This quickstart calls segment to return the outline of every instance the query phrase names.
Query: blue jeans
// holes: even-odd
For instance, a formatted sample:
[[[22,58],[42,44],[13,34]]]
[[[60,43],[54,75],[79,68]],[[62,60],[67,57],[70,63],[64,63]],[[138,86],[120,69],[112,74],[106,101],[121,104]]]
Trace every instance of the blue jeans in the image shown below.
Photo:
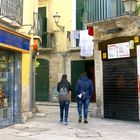
[[[90,99],[87,99],[83,100],[78,100],[77,107],[79,116],[82,116],[82,107],[83,109],[84,119],[87,119],[88,114],[88,110]]]
[[[63,121],[64,118],[66,123],[68,119],[69,105],[69,101],[59,101],[60,109],[60,121]],[[65,112],[65,113],[64,114],[64,112]]]

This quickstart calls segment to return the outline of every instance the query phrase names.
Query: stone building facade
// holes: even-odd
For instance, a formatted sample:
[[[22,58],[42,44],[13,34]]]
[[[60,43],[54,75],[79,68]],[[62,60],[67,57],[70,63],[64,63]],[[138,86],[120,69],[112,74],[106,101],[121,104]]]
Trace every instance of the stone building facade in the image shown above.
[[[72,31],[76,31],[76,1],[74,0],[70,0],[68,1],[62,0],[58,4],[57,0],[48,1],[43,0],[39,1],[39,9],[44,8],[46,8],[47,26],[47,32],[48,38],[50,37],[52,47],[51,45],[50,47],[48,43],[46,48],[42,47],[39,48],[39,54],[37,57],[38,64],[44,63],[48,66],[43,68],[43,66],[37,67],[36,72],[38,76],[36,78],[36,101],[53,101],[57,102],[57,95],[56,88],[57,82],[61,80],[62,73],[66,73],[68,76],[68,80],[71,82],[73,89],[72,101],[75,101],[74,91],[76,80],[80,77],[80,73],[83,71],[90,71],[90,76],[92,73],[92,77],[94,80],[94,56],[88,57],[81,57],[80,54],[80,47],[77,45],[76,47],[76,43],[71,37],[71,33]],[[64,31],[61,31],[56,25],[54,21],[53,16],[57,11],[61,16],[59,24],[63,26],[64,26]],[[49,74],[45,75],[47,80],[45,82],[45,80],[44,76],[40,73],[41,69],[48,72],[45,72]],[[43,79],[45,84],[40,86],[43,90],[39,89],[40,85],[40,79]],[[63,3],[64,7],[61,6],[62,2]]]
[[[95,36],[94,35],[95,48],[94,52],[95,56],[95,67],[96,93],[97,115],[100,116],[107,118],[120,119],[125,120],[138,121],[139,119],[139,114],[140,110],[139,103],[139,96],[137,76],[139,72],[138,71],[139,68],[137,64],[139,61],[137,53],[138,43],[134,43],[134,47],[131,51],[130,49],[130,54],[129,58],[117,58],[113,61],[114,60],[109,60],[107,46],[111,44],[116,44],[126,42],[128,42],[138,36],[140,31],[139,28],[139,17],[132,17],[128,15],[124,16],[108,20],[107,20],[93,24],[93,25]],[[105,74],[108,74],[110,78],[115,78],[110,81],[113,82],[117,82],[116,78],[120,77],[115,73],[115,69],[116,67],[118,74],[122,70],[120,69],[125,69],[122,75],[126,78],[121,79],[121,85],[123,80],[124,84],[125,82],[124,91],[123,93],[123,86],[120,90],[116,85],[112,85],[111,82],[107,87],[106,83],[109,83]],[[131,75],[127,74],[125,75],[129,69],[125,70],[126,65],[125,64],[132,60],[132,62],[134,58],[135,64],[135,72],[131,69],[130,71],[136,73],[128,80],[127,78]],[[124,96],[125,92],[130,93],[132,92],[128,90],[126,89],[132,86],[133,86],[135,85],[135,88],[131,90],[133,90],[133,96],[135,93],[135,97],[128,97],[129,96],[127,93],[125,97]],[[113,65],[112,63],[116,62],[116,64],[118,60],[118,66],[110,67]],[[110,62],[110,64],[106,68],[105,64],[106,62]],[[135,78],[135,84],[131,86],[132,82],[129,81],[134,80]],[[111,69],[112,69],[112,71],[108,70],[109,74],[104,70]],[[130,67],[133,65],[131,63],[127,65]],[[133,98],[135,98],[135,101],[130,100]],[[121,63],[123,63],[124,67],[121,66]],[[126,97],[129,101],[125,101]],[[115,74],[117,77],[111,75]],[[112,89],[114,90],[111,92],[109,91]],[[119,97],[116,96],[120,93]],[[115,87],[111,88],[111,85]],[[133,110],[137,111],[135,112],[131,111]],[[110,90],[109,89],[107,90],[106,88],[110,88]],[[135,113],[137,114],[133,116],[132,114],[136,114]],[[120,29],[121,30],[116,30],[116,29]],[[124,111],[125,110],[130,110],[128,111]],[[104,48],[102,47],[106,47],[106,49]],[[126,84],[130,84],[129,86]],[[108,97],[112,95],[112,97]],[[134,104],[131,102],[135,102]],[[133,104],[132,106],[129,104]],[[123,112],[121,109],[123,108]],[[112,105],[115,104],[117,105]]]

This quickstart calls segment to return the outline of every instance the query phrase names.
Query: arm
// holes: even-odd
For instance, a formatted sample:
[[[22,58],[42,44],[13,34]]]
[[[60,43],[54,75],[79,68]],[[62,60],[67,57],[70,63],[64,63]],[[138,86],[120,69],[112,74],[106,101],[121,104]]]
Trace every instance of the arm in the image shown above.
[[[69,91],[69,99],[71,103],[71,91]]]
[[[57,92],[59,92],[59,82],[57,85]]]
[[[91,97],[92,95],[94,90],[93,83],[91,80]]]
[[[68,82],[69,88],[68,93],[70,103],[71,101],[71,86],[70,82]]]
[[[79,79],[76,84],[75,91],[76,97],[79,93]]]
[[[77,96],[78,90],[78,80],[75,87],[75,93]]]

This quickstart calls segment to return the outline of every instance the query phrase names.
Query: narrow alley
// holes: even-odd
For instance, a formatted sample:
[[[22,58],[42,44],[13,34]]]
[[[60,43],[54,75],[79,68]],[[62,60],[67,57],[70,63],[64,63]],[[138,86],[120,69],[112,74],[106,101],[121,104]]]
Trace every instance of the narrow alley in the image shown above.
[[[78,122],[76,104],[72,103],[70,108],[69,117],[69,125],[59,124],[59,106],[57,105],[42,105],[38,106],[39,110],[41,111],[40,116],[35,115],[34,117],[26,122],[21,124],[17,124],[0,130],[0,135],[2,140],[54,140],[60,140],[58,139],[65,140],[77,140],[81,139],[86,140],[132,140],[139,140],[140,138],[140,134],[139,132],[140,128],[140,123],[122,121],[112,120],[103,119],[92,117],[91,118],[89,114],[89,123],[84,125],[83,121],[80,125]],[[43,114],[47,114],[44,116]],[[41,115],[42,112],[42,116]]]

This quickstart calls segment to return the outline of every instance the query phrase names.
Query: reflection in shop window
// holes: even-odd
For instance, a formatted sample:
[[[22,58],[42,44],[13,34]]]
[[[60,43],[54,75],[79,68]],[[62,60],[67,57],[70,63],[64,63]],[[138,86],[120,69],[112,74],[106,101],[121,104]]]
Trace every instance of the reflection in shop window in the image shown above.
[[[0,108],[4,108],[12,106],[11,105],[12,100],[13,86],[13,64],[14,66],[13,61],[13,56],[8,54],[9,53],[1,52],[0,53]]]

